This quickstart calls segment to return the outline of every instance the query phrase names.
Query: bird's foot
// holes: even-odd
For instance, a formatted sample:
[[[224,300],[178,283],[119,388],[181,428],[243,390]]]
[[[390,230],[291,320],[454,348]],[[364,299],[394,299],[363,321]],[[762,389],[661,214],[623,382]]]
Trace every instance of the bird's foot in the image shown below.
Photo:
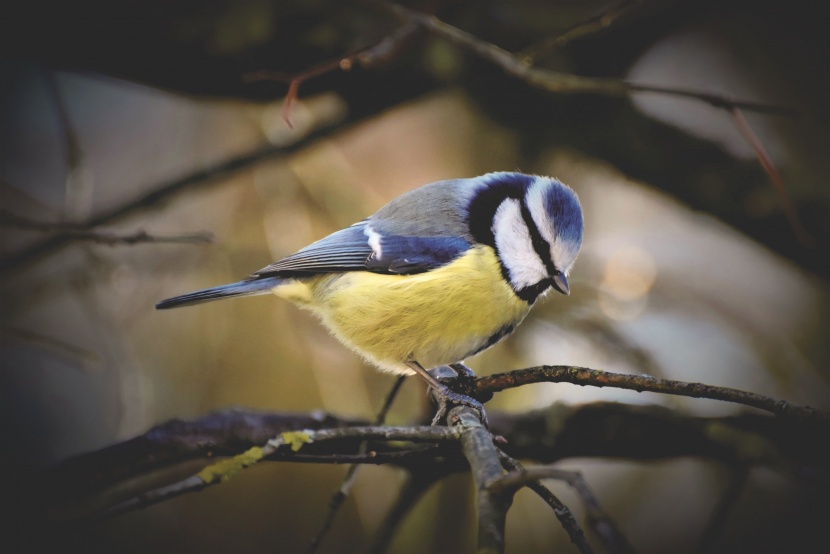
[[[465,378],[475,378],[475,374],[472,369],[471,369],[463,363],[457,362],[458,363],[449,364],[449,367],[455,372],[458,377]]]
[[[466,406],[476,411],[482,424],[485,428],[489,427],[489,421],[486,412],[482,403],[469,396],[453,391],[443,384],[440,388],[432,388],[433,393],[437,399],[438,409],[432,421],[431,425],[435,426],[446,420],[448,414],[451,409],[458,405]]]
[[[421,376],[428,384],[433,398],[437,402],[438,408],[431,425],[438,425],[445,420],[451,408],[460,405],[469,407],[477,412],[480,420],[486,428],[490,425],[483,404],[471,396],[475,391],[475,377],[473,372],[462,363],[455,363],[448,366],[440,366],[428,371],[421,366],[417,361],[411,360],[406,363],[413,371]],[[444,382],[451,382],[453,387],[465,392],[457,392],[448,387]],[[491,393],[484,401],[492,397]]]

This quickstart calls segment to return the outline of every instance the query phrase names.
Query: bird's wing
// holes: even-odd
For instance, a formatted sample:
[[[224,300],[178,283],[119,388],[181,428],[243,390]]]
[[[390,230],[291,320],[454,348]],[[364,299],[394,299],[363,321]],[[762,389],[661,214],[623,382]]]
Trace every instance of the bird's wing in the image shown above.
[[[471,244],[463,238],[440,236],[405,236],[377,233],[368,219],[332,234],[285,258],[254,273],[254,278],[278,275],[309,275],[334,272],[353,271],[366,271],[391,274],[406,274],[421,273],[447,264],[469,249]]]

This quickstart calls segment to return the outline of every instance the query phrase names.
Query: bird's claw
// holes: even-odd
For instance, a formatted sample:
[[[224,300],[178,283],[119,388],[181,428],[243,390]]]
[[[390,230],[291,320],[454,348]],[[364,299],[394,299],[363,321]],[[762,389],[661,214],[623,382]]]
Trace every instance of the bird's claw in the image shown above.
[[[436,426],[446,419],[450,409],[458,405],[466,406],[478,412],[479,419],[485,428],[489,428],[489,421],[486,412],[482,403],[466,395],[453,391],[444,385],[441,389],[432,389],[437,399],[438,405],[438,409],[432,421],[431,425]]]

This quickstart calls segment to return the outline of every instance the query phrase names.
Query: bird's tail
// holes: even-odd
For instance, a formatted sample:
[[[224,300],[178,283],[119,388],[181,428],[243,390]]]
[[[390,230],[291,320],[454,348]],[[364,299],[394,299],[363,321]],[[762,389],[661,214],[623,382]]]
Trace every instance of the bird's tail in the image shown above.
[[[257,279],[245,280],[230,284],[201,290],[163,300],[155,305],[156,309],[168,309],[191,305],[231,297],[269,294],[272,289],[282,283],[283,279],[276,277],[267,277]]]

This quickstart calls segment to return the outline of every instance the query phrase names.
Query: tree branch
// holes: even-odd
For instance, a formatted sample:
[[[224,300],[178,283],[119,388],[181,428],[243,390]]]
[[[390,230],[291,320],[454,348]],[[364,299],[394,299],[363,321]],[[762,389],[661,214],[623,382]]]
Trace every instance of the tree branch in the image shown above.
[[[782,210],[800,243],[804,246],[811,248],[815,246],[815,240],[806,229],[803,224],[781,175],[761,142],[738,107],[730,107],[729,112],[736,126],[746,141],[754,151],[759,162],[768,176],[781,204]]]
[[[633,93],[652,93],[693,99],[718,108],[731,110],[737,108],[747,111],[792,117],[803,117],[807,114],[791,108],[732,98],[723,95],[701,91],[631,82],[620,79],[584,77],[529,65],[520,57],[432,16],[407,8],[401,5],[380,0],[370,0],[370,4],[383,11],[392,15],[402,22],[414,22],[431,34],[438,36],[457,46],[461,47],[496,65],[509,74],[536,88],[555,93],[584,93],[615,97],[626,97]],[[823,121],[827,118],[812,117]]]
[[[144,243],[207,244],[213,242],[213,234],[206,232],[201,232],[183,235],[166,236],[162,235],[152,235],[143,230],[139,230],[129,234],[122,234],[105,231],[78,224],[66,222],[45,222],[33,220],[4,210],[0,210],[0,226],[10,227],[53,234],[52,237],[63,237],[68,240],[76,240],[87,241],[111,246],[120,245],[130,245]]]
[[[266,146],[242,155],[212,165],[180,178],[158,184],[140,196],[96,215],[79,225],[85,229],[96,228],[155,205],[188,188],[208,185],[261,161],[277,156],[287,155],[299,150],[330,132],[330,128],[316,130],[287,146]],[[18,252],[6,256],[0,259],[0,274],[30,262],[57,250],[71,241],[73,237],[65,235],[56,235],[37,242]]]
[[[556,47],[561,47],[574,40],[607,28],[634,6],[641,4],[642,0],[621,0],[621,1],[594,16],[572,25],[559,34],[547,38],[517,54],[516,57],[527,64],[531,64],[540,57]]]
[[[365,426],[363,427],[344,427],[329,429],[289,431],[269,440],[262,447],[254,446],[243,453],[214,463],[204,468],[196,474],[172,484],[143,493],[92,515],[90,521],[101,521],[156,504],[190,492],[199,492],[208,487],[223,483],[235,476],[238,472],[284,451],[298,452],[306,446],[315,443],[368,440],[422,442],[435,442],[454,441],[460,439],[460,432],[455,428],[433,426],[427,427],[387,427]]]
[[[273,81],[288,83],[289,87],[285,97],[281,112],[281,117],[288,127],[293,129],[290,114],[292,106],[298,95],[300,85],[307,80],[338,70],[349,71],[355,63],[365,68],[375,68],[388,63],[410,44],[420,30],[419,26],[412,22],[407,22],[376,43],[358,51],[321,64],[296,74],[265,70],[248,73],[243,76],[244,82]]]
[[[582,386],[611,387],[641,392],[645,391],[689,397],[713,399],[751,406],[781,416],[800,420],[813,421],[826,425],[830,424],[830,415],[826,411],[804,406],[797,406],[785,401],[749,392],[697,383],[655,378],[650,376],[622,374],[573,366],[539,366],[497,374],[476,379],[476,394],[484,395],[529,384],[545,382],[560,383],[564,382]]]
[[[571,541],[582,554],[589,554],[593,551],[582,529],[577,522],[571,510],[551,491],[537,480],[530,480],[525,484],[550,506],[562,526],[568,534]],[[501,451],[500,458],[503,466],[515,472],[525,472],[524,466],[519,462]],[[498,495],[498,490],[502,485],[508,474],[491,484]]]
[[[404,518],[431,485],[454,472],[452,468],[446,467],[436,471],[432,471],[416,468],[411,471],[407,481],[398,494],[398,498],[384,519],[370,549],[370,554],[382,554],[387,551],[397,529]]]
[[[301,437],[310,437],[307,430],[295,437],[299,450],[281,448],[263,458],[275,461],[309,463],[356,463],[391,464],[413,470],[441,473],[463,471],[469,466],[453,444],[436,440],[435,428],[414,428],[416,433],[424,429],[426,444],[392,445],[385,443],[398,428],[361,427],[365,422],[322,415],[270,414],[232,410],[214,413],[196,421],[171,421],[128,441],[70,459],[33,477],[28,490],[41,492],[30,496],[36,510],[59,508],[60,512],[71,512],[107,490],[107,498],[136,496],[164,478],[164,472],[188,462],[204,463],[210,456],[232,456],[266,442],[270,437],[293,430],[326,429],[339,437],[309,443]],[[601,402],[577,406],[555,404],[545,409],[519,414],[491,413],[491,432],[506,438],[502,449],[510,456],[547,464],[571,457],[617,458],[645,460],[692,456],[715,460],[733,466],[766,466],[795,477],[829,481],[830,453],[813,446],[830,440],[828,428],[813,421],[752,414],[718,418],[692,417],[664,407]],[[370,439],[368,450],[361,455],[359,444]]]
[[[728,484],[711,515],[708,523],[704,531],[701,535],[695,551],[700,554],[704,554],[715,551],[717,541],[726,526],[728,516],[744,489],[750,473],[746,467],[733,468]]]
[[[512,494],[498,494],[490,491],[490,485],[501,477],[502,471],[498,452],[489,433],[474,410],[466,406],[461,406],[451,409],[447,420],[460,434],[462,452],[469,464],[477,491],[478,519],[478,553],[500,553],[504,551],[504,535],[506,514],[512,502]]]
[[[40,474],[38,479],[56,500],[77,498],[83,495],[92,494],[141,474],[145,474],[194,460],[216,456],[231,456],[260,444],[281,433],[299,429],[318,429],[365,425],[365,421],[337,417],[319,412],[307,414],[257,412],[250,410],[232,409],[212,413],[192,421],[172,420],[154,427],[142,435],[102,449],[70,458]]]
[[[516,491],[525,486],[530,486],[542,479],[555,479],[564,481],[576,491],[584,504],[589,525],[602,542],[606,552],[623,554],[634,552],[633,548],[608,515],[602,508],[593,492],[580,472],[563,470],[552,467],[537,467],[525,468],[517,463],[508,474],[490,485],[496,493],[508,490]],[[572,542],[576,542],[575,535],[571,535]]]

